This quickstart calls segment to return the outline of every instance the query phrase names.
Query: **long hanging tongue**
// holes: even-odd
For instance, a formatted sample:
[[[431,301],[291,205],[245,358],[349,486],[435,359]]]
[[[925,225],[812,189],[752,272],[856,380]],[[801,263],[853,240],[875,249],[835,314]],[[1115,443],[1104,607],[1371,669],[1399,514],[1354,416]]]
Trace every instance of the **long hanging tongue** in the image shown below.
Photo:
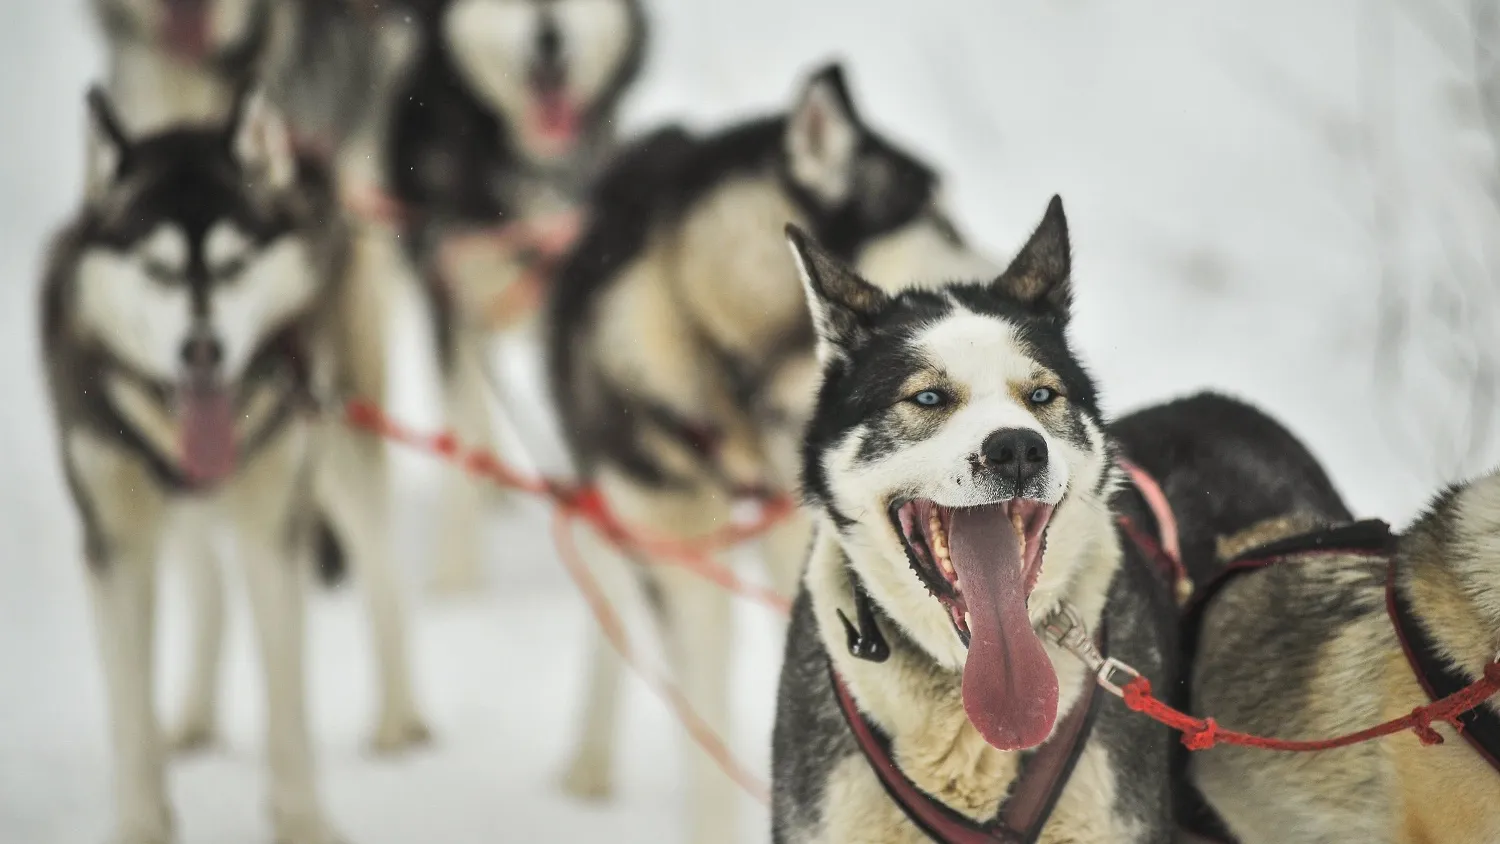
[[[559,87],[539,90],[535,93],[533,118],[541,134],[550,141],[562,145],[571,144],[578,133],[581,121],[579,112],[572,102],[565,89]]]
[[[192,484],[205,486],[220,481],[232,472],[236,461],[233,408],[229,391],[219,385],[205,382],[200,379],[189,379],[178,387],[177,391],[183,472]]]
[[[969,617],[970,642],[962,680],[963,701],[968,718],[990,745],[1006,751],[1037,747],[1049,736],[1057,716],[1059,690],[1057,675],[1028,619],[1019,542],[1002,503],[953,510],[949,533],[950,556],[960,580]]]

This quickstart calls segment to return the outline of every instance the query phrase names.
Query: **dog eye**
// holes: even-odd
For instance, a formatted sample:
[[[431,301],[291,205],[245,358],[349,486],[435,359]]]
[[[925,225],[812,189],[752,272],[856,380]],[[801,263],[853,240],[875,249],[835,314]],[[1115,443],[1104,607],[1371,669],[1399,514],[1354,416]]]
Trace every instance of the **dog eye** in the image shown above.
[[[923,407],[937,407],[947,403],[947,397],[941,392],[934,390],[925,390],[915,394],[910,400]]]
[[[1044,405],[1049,403],[1055,398],[1056,394],[1053,390],[1047,387],[1038,387],[1032,391],[1029,397],[1032,404],[1037,405]]]

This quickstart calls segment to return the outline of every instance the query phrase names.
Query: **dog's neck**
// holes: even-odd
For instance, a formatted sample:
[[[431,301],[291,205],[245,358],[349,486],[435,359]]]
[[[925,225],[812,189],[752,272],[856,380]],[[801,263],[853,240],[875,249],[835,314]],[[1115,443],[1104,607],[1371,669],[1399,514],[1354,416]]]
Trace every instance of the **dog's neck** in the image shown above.
[[[804,578],[824,647],[862,712],[890,738],[894,760],[913,783],[963,815],[982,821],[995,816],[1017,773],[1022,753],[998,750],[985,742],[964,712],[960,674],[918,645],[884,609],[877,613],[882,634],[891,646],[890,658],[877,664],[850,655],[838,610],[854,619],[851,572],[857,569],[850,554],[871,553],[856,543],[845,543],[834,523],[824,516],[821,520]],[[1084,519],[1098,518],[1100,524],[1087,526],[1091,541],[1060,543],[1078,555],[1074,578],[1058,598],[1072,604],[1092,632],[1098,629],[1110,585],[1123,555],[1109,512],[1103,508],[1080,508]],[[1078,659],[1049,641],[1044,645],[1059,680],[1058,723],[1065,718],[1093,678]]]
[[[1404,558],[1398,562],[1397,588],[1402,590],[1413,612],[1444,655],[1472,677],[1481,675],[1486,664],[1495,660],[1500,652],[1500,588],[1493,573],[1472,570],[1486,561],[1460,559],[1465,551],[1422,537],[1403,537],[1401,554]],[[1410,549],[1413,539],[1419,548]]]

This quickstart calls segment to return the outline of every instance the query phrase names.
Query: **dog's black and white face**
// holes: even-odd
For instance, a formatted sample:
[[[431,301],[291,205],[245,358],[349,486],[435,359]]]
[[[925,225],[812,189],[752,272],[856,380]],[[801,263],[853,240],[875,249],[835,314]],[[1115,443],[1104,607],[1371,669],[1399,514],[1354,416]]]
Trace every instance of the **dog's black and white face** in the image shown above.
[[[278,333],[309,313],[324,284],[306,221],[329,211],[312,207],[298,186],[297,168],[284,125],[260,96],[241,98],[229,127],[176,130],[137,140],[127,138],[101,92],[90,95],[94,130],[85,220],[73,287],[76,342],[102,349],[122,367],[171,391],[171,405],[191,431],[212,431],[221,441],[229,432],[236,385],[257,353]]]
[[[638,69],[643,48],[644,19],[637,0],[455,0],[443,11],[440,26],[443,43],[457,69],[474,93],[508,122],[521,153],[534,162],[545,163],[571,154],[592,122],[608,109]]]
[[[831,63],[810,76],[788,116],[780,164],[782,180],[807,218],[820,243],[837,255],[846,256],[870,279],[887,288],[906,286],[914,282],[969,277],[995,272],[999,269],[965,246],[942,209],[940,180],[933,170],[862,122],[853,101],[841,66]]]
[[[974,712],[1045,712],[1048,693],[1056,710],[1057,680],[1034,629],[1066,595],[1099,530],[1111,480],[1109,450],[1091,381],[1064,337],[1070,300],[1068,234],[1060,202],[1055,199],[1042,223],[1005,272],[991,282],[960,283],[888,294],[870,284],[795,230],[789,232],[816,322],[824,379],[806,442],[803,465],[805,493],[838,530],[858,575],[886,613],[941,664],[965,671],[964,700],[977,727],[987,731]],[[1050,717],[997,724],[985,736],[998,746],[1029,747],[1046,738]]]
[[[246,42],[265,21],[272,0],[96,0],[100,13],[113,24],[114,31],[130,33],[140,40],[152,43],[190,63],[196,63],[234,50]]]

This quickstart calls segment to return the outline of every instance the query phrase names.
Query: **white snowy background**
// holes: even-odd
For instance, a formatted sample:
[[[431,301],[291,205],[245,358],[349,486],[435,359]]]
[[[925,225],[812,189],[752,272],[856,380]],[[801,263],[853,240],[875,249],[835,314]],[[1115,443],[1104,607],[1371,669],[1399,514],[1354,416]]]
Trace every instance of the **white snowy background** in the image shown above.
[[[1357,511],[1405,524],[1438,485],[1488,468],[1495,459],[1497,348],[1495,156],[1478,78],[1498,61],[1475,33],[1497,15],[1491,3],[1178,0],[1127,4],[1090,0],[649,1],[656,33],[647,73],[626,109],[632,130],[676,117],[701,127],[783,106],[811,64],[842,56],[865,116],[942,167],[961,227],[992,253],[1009,254],[1056,192],[1065,198],[1075,239],[1078,312],[1074,333],[1116,413],[1205,386],[1252,398],[1304,437]],[[354,844],[676,840],[680,829],[679,732],[660,703],[633,682],[624,718],[616,802],[599,808],[569,802],[553,785],[572,742],[588,620],[542,532],[539,507],[498,512],[488,540],[490,592],[469,599],[439,601],[420,591],[432,542],[435,470],[420,458],[397,456],[397,531],[411,595],[419,690],[437,736],[432,748],[395,760],[371,758],[362,747],[372,706],[365,618],[353,589],[312,601],[313,726],[329,811]],[[75,207],[82,173],[82,92],[103,65],[83,0],[10,1],[0,31],[0,451],[0,843],[102,843],[110,826],[104,703],[85,594],[77,526],[62,487],[39,375],[35,293],[43,238]],[[225,684],[225,740],[217,751],[176,764],[170,784],[183,842],[266,843],[260,739],[260,688],[245,614],[236,596]],[[742,758],[764,773],[780,642],[763,609],[740,612],[735,745]],[[394,327],[394,409],[416,422],[435,422],[427,340],[410,290],[404,290]],[[163,710],[172,713],[183,672],[181,604],[168,577],[167,620],[161,628]],[[766,816],[747,801],[743,840],[765,840]]]

